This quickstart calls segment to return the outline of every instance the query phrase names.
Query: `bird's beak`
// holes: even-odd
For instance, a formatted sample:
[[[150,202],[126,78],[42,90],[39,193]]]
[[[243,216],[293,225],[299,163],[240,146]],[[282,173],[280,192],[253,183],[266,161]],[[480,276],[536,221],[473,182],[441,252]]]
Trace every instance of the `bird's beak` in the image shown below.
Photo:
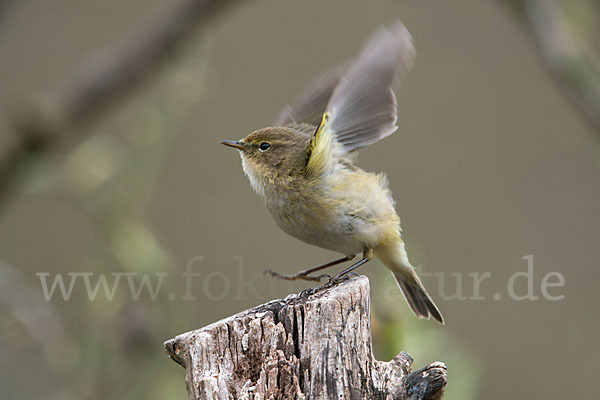
[[[245,144],[244,143],[240,141],[222,140],[220,143],[227,146],[239,149],[240,150],[245,150],[246,148]]]

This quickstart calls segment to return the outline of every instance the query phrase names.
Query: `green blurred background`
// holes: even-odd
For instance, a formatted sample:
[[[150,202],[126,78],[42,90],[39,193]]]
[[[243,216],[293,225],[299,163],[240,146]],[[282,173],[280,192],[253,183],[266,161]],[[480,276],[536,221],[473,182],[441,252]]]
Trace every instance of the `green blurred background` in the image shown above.
[[[598,345],[600,190],[600,71],[600,34],[597,4],[591,1],[383,1],[222,1],[182,23],[194,27],[155,63],[143,58],[139,65],[156,64],[149,73],[134,73],[136,86],[105,98],[77,115],[70,88],[93,80],[94,74],[132,55],[160,30],[174,10],[186,10],[192,0],[66,1],[0,1],[0,156],[0,228],[0,399],[185,399],[184,370],[166,358],[162,341],[261,303],[308,287],[301,283],[274,282],[260,273],[267,267],[288,273],[332,259],[336,255],[298,242],[279,231],[242,173],[238,155],[216,143],[221,139],[237,139],[265,125],[318,74],[352,56],[373,30],[399,17],[415,36],[417,63],[398,93],[399,133],[360,152],[359,165],[367,170],[388,172],[412,262],[431,275],[423,280],[447,318],[446,327],[414,319],[379,261],[361,269],[371,278],[374,346],[379,359],[389,359],[403,349],[414,356],[416,368],[435,360],[446,361],[450,373],[446,399],[539,399],[589,398],[595,387]],[[156,299],[144,292],[135,302],[123,280],[110,301],[101,291],[92,302],[80,280],[67,302],[58,295],[46,302],[38,272],[51,275],[75,273],[137,273],[164,280]],[[527,271],[525,256],[534,255],[533,284],[536,301],[516,301],[508,296],[507,283],[515,273]],[[454,278],[461,275],[463,295],[474,298],[471,273],[491,273],[480,287],[481,300],[443,299],[457,291]],[[544,276],[552,271],[564,275],[564,287],[550,288],[551,295],[565,295],[561,301],[545,300],[540,289]],[[192,261],[194,300],[184,299],[188,288],[181,274]],[[519,279],[515,289],[519,295],[527,291],[525,279]],[[438,274],[445,278],[440,292]]]

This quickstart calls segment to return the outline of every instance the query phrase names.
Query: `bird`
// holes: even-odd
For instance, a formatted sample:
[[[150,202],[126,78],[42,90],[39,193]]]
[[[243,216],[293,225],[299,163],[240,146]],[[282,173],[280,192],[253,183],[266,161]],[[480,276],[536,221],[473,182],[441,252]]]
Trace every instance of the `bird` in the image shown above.
[[[296,101],[282,110],[270,127],[259,129],[239,140],[221,140],[222,144],[238,150],[242,160],[242,167],[253,189],[263,201],[278,226],[286,233],[306,243],[340,253],[343,257],[319,266],[299,271],[290,275],[269,271],[271,275],[282,279],[316,281],[329,277],[329,284],[335,284],[347,278],[352,271],[377,257],[390,270],[410,308],[417,317],[425,319],[432,318],[444,325],[444,320],[440,311],[426,290],[409,260],[403,239],[400,222],[385,173],[368,173],[356,165],[357,150],[383,139],[397,131],[397,105],[395,90],[413,65],[416,52],[411,34],[399,20],[387,26],[381,27],[373,33],[354,59],[330,70],[315,80]],[[333,277],[314,273],[354,259],[360,253],[362,258]]]

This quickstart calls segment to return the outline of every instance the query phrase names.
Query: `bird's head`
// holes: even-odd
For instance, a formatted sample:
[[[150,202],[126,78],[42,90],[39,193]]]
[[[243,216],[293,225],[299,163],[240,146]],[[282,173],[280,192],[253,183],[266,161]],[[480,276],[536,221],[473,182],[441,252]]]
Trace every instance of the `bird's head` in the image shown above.
[[[290,178],[298,177],[303,173],[307,159],[307,150],[310,139],[309,135],[289,128],[279,127],[272,127],[258,130],[238,141],[222,140],[221,144],[238,149],[240,153],[244,170],[256,191],[260,193],[265,191],[264,185],[285,185]]]

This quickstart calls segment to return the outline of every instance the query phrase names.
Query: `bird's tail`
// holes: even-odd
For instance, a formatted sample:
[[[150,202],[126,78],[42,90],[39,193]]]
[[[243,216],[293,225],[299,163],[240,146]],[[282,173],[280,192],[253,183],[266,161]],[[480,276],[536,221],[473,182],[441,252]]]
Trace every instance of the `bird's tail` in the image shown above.
[[[415,272],[413,271],[412,283],[405,279],[405,275],[393,272],[394,277],[400,288],[402,293],[413,312],[418,317],[428,319],[431,317],[440,323],[444,325],[444,320],[439,310],[423,286]]]
[[[409,262],[403,243],[401,239],[389,246],[381,246],[376,249],[376,253],[392,273],[402,293],[413,312],[417,317],[427,319],[432,318],[444,325],[444,320],[442,315],[422,284],[414,268]]]

